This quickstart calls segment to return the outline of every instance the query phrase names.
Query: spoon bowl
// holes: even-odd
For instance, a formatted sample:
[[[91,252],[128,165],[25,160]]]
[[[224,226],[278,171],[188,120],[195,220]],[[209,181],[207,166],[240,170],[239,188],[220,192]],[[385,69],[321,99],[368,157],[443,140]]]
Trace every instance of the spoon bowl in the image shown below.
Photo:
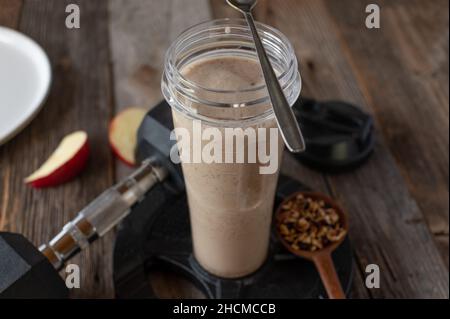
[[[226,0],[229,5],[243,13],[251,11],[255,6],[257,4],[257,0]]]

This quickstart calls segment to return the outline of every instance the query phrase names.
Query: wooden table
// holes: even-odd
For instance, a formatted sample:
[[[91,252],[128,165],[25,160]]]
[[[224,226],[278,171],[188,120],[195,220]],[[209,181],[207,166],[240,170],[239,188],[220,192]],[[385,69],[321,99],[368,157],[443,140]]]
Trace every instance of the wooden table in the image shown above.
[[[336,175],[322,174],[302,166],[289,155],[285,155],[282,171],[320,191],[336,197],[349,213],[351,220],[350,236],[355,248],[355,276],[353,286],[353,298],[449,297],[448,253],[449,179],[449,78],[448,69],[449,21],[447,0],[374,0],[381,8],[381,29],[368,29],[364,26],[366,1],[350,0],[261,0],[256,11],[256,18],[281,30],[295,45],[304,84],[303,95],[320,99],[340,99],[355,103],[374,115],[379,139],[374,154],[364,166],[352,172]],[[131,105],[150,107],[161,99],[160,80],[164,52],[177,34],[188,26],[212,18],[237,16],[222,0],[132,0],[91,1],[87,0],[0,0],[0,25],[20,30],[40,43],[49,55],[53,68],[53,84],[44,108],[29,126],[11,141],[0,148],[0,230],[24,233],[35,245],[49,239],[86,204],[128,171],[111,154],[107,140],[107,123],[118,110]],[[76,181],[56,188],[35,190],[23,185],[23,178],[43,162],[64,135],[78,129],[87,130],[94,148],[88,168]],[[111,257],[114,233],[110,233],[73,260],[82,268],[82,289],[72,291],[74,297],[113,297]],[[166,296],[179,296],[182,291],[192,296],[192,291],[168,274],[158,274],[155,283]],[[365,289],[365,266],[372,263],[379,265],[381,272],[381,289]],[[65,28],[65,6],[70,3],[78,4],[81,11],[81,29]]]

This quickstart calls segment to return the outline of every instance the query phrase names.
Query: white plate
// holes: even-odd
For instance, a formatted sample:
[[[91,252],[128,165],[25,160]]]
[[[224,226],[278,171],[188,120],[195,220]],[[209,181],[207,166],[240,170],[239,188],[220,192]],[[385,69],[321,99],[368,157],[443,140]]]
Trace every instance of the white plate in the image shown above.
[[[35,42],[26,36],[18,32],[8,28],[0,27],[0,145],[4,143],[11,138],[27,125],[38,112],[44,101],[48,92],[51,80],[51,69],[48,57],[40,46]]]

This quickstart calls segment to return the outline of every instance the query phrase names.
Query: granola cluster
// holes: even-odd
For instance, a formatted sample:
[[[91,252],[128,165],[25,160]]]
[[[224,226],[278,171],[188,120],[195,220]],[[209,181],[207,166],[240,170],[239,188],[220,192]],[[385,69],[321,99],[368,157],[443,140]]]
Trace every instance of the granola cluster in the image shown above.
[[[341,223],[340,218],[335,209],[326,205],[324,201],[317,201],[300,194],[283,204],[281,208],[281,215],[283,218],[280,222],[279,227],[279,231],[281,235],[291,246],[294,250],[317,251],[335,242],[339,241],[347,234]]]

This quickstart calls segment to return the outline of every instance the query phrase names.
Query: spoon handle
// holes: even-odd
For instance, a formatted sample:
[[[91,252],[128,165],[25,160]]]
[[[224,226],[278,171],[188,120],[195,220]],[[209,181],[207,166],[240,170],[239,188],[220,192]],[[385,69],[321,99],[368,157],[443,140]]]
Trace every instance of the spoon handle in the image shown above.
[[[323,285],[324,285],[329,298],[330,299],[347,299],[343,290],[338,276],[330,253],[323,253],[319,254],[313,258],[314,263],[320,275]]]
[[[244,12],[245,18],[249,26],[254,39],[256,49],[260,62],[269,95],[274,111],[278,126],[281,132],[284,141],[289,150],[296,153],[305,150],[305,143],[298,124],[280,85],[275,73],[267,56],[253,20],[252,14],[249,12]]]

